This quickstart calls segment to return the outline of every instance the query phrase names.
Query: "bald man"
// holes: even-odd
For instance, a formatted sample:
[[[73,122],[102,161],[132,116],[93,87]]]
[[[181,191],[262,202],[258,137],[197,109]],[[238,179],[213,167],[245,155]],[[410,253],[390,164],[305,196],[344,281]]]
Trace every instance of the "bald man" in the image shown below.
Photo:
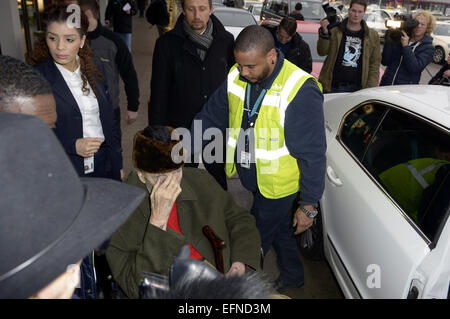
[[[324,187],[326,142],[323,112],[323,97],[320,85],[316,79],[284,58],[283,53],[275,48],[273,37],[269,31],[260,26],[249,26],[240,33],[235,42],[234,55],[236,63],[229,72],[228,77],[209,99],[195,119],[202,121],[202,137],[204,131],[212,127],[218,128],[224,133],[228,129],[226,174],[230,177],[237,171],[243,186],[254,194],[254,199],[251,212],[255,217],[261,237],[264,254],[273,246],[277,254],[280,276],[277,282],[282,293],[284,288],[301,287],[304,283],[303,267],[299,257],[294,233],[299,234],[311,226],[317,213],[317,204],[322,195]],[[289,210],[297,199],[299,194],[299,206],[293,217]],[[190,133],[193,138],[196,126],[195,121]],[[188,150],[191,145],[185,145]]]
[[[48,125],[54,129],[57,117],[56,106],[51,87],[45,78],[35,69],[21,61],[9,56],[0,56],[0,112],[21,113],[32,115],[40,118]]]

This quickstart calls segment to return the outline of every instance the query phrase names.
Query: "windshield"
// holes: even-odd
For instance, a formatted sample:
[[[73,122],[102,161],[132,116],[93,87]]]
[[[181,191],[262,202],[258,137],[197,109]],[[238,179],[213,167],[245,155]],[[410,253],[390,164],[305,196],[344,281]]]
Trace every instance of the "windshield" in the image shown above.
[[[261,11],[262,7],[260,6],[255,6],[253,10],[253,15],[258,15],[258,17],[261,13]]]
[[[254,17],[249,13],[245,12],[240,12],[236,11],[236,12],[214,11],[214,15],[219,19],[224,26],[243,27],[256,24]]]
[[[434,32],[435,35],[448,36],[450,36],[450,25],[437,24],[435,29]]]
[[[322,62],[324,61],[326,57],[324,56],[319,56],[317,52],[318,33],[299,33],[302,37],[303,39],[308,45],[310,49],[313,63],[314,62]]]
[[[301,13],[304,17],[305,20],[319,20],[325,17],[325,15],[321,2],[307,2],[296,0],[292,0],[290,1],[291,7],[291,12],[295,9],[295,5],[300,2],[302,4],[302,8]]]

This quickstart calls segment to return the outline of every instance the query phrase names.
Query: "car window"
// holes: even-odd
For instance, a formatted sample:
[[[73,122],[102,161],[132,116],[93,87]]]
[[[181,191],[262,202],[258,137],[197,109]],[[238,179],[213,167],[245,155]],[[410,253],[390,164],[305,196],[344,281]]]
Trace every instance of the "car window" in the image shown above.
[[[357,108],[346,116],[340,134],[340,139],[355,156],[361,161],[374,132],[386,110],[385,106],[369,103]]]
[[[282,0],[269,0],[265,5],[265,10],[272,13],[276,14],[280,16],[286,16],[288,13],[288,3]]]
[[[381,15],[384,21],[386,19],[391,19],[391,18],[387,12],[383,11],[381,11]]]
[[[435,126],[408,113],[376,103],[369,103],[356,108],[345,117],[340,133],[340,139],[368,171],[374,179],[378,182],[416,226],[433,242],[437,240],[439,233],[448,217],[450,205],[450,153],[450,133]]]
[[[260,15],[262,7],[260,6],[255,6],[253,10],[253,14],[256,15]]]
[[[372,14],[368,14],[366,13],[363,18],[366,22],[375,22],[375,16]]]
[[[290,0],[290,7],[292,12],[295,9],[295,5],[300,2],[302,4],[302,8],[301,13],[304,17],[305,20],[319,20],[325,17],[326,16],[322,7],[322,2],[305,2],[297,0]]]
[[[370,143],[364,156],[362,163],[379,182],[401,208],[432,242],[440,225],[450,204],[450,153],[450,135],[427,122],[423,121],[412,115],[395,109],[390,109]]]
[[[446,36],[450,36],[450,24],[448,25],[441,24],[437,24],[433,32],[436,35]]]
[[[224,26],[243,27],[256,24],[254,17],[251,14],[244,11],[242,12],[237,11],[233,12],[220,11],[216,10],[215,12],[214,10],[214,15],[219,19]]]

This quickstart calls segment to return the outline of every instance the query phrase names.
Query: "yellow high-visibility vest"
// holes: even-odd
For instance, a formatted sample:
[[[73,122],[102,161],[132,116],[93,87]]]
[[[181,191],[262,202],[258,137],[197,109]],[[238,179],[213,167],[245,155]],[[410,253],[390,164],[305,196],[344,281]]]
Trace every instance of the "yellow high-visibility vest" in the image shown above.
[[[254,132],[255,160],[258,188],[262,195],[271,199],[281,198],[298,192],[299,186],[300,171],[296,159],[290,155],[285,142],[284,127],[285,114],[288,106],[307,79],[314,79],[321,90],[321,84],[312,76],[285,59],[282,67],[271,87],[267,92],[262,100],[257,119],[255,123]],[[227,80],[227,90],[229,106],[229,135],[227,143],[226,162],[226,173],[229,178],[237,171],[234,161],[238,138],[241,127],[243,116],[247,83],[239,79],[240,74],[236,64],[230,70]]]
[[[417,221],[418,211],[423,191],[435,181],[435,175],[439,168],[448,163],[447,161],[430,158],[418,158],[420,159],[411,160],[406,163],[399,164],[386,170],[378,176],[390,194],[395,200],[416,223]]]

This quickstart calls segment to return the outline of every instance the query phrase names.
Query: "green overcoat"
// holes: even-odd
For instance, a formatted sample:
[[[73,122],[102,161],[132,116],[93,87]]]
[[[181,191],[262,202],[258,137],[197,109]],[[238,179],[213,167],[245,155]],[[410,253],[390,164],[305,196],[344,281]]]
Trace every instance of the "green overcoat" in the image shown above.
[[[140,282],[142,272],[153,272],[167,275],[170,266],[182,247],[188,243],[194,246],[207,261],[216,266],[212,245],[202,231],[203,225],[209,225],[219,237],[225,241],[227,247],[223,251],[224,267],[226,273],[233,262],[239,261],[256,270],[260,270],[261,262],[261,243],[254,217],[246,210],[236,205],[229,193],[223,190],[211,176],[204,170],[192,168],[183,168],[183,177],[181,181],[182,190],[176,201],[180,228],[183,235],[168,228],[165,232],[149,223],[150,213],[149,197],[145,198],[141,204],[129,218],[113,235],[106,253],[107,259],[115,280],[127,295],[131,298],[138,298],[138,286]],[[126,182],[131,185],[146,189],[134,171],[128,177]]]

